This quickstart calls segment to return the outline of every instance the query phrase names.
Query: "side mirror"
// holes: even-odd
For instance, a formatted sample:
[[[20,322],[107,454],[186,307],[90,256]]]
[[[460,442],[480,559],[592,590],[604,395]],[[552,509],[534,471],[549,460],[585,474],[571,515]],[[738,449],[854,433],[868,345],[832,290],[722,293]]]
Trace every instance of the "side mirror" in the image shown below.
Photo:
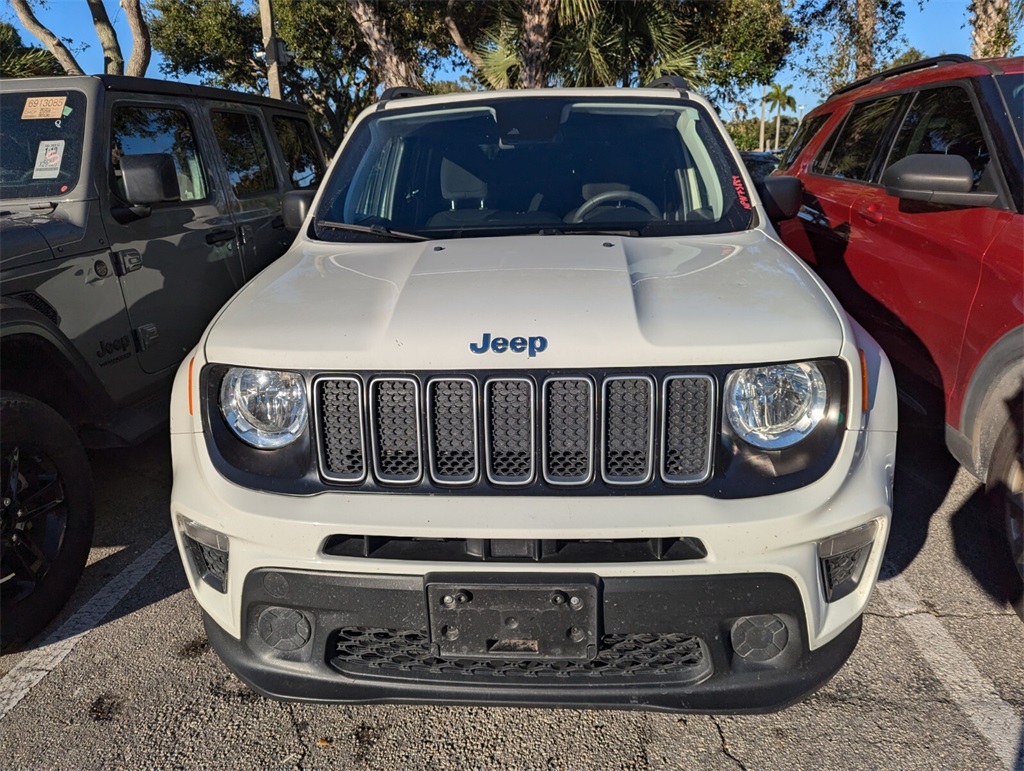
[[[299,232],[308,214],[317,190],[293,190],[285,193],[283,201],[283,217],[286,230],[293,232]]]
[[[754,185],[772,223],[794,218],[799,212],[802,204],[803,190],[802,182],[796,177],[786,176],[770,176]]]
[[[157,203],[180,200],[180,193],[174,161],[170,154],[162,153],[125,155],[121,158],[120,165],[126,198],[132,206],[147,206]]]
[[[997,201],[999,194],[992,192],[971,191],[974,184],[974,174],[970,164],[966,159],[958,155],[924,154],[914,154],[905,157],[889,166],[882,175],[881,182],[887,194],[906,200],[920,201],[935,204],[969,207],[986,207]]]

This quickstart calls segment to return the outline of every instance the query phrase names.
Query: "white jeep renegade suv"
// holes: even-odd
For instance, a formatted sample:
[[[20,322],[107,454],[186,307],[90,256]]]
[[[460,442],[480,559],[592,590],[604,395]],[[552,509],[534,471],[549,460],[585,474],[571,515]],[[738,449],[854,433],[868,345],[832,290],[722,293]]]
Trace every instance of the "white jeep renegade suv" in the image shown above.
[[[318,194],[292,193],[287,216],[304,221],[292,248],[229,301],[179,372],[172,405],[173,525],[186,571],[215,650],[239,677],[263,694],[283,699],[630,707],[715,712],[769,710],[791,703],[827,681],[852,653],[889,531],[896,423],[895,392],[887,357],[777,237],[770,220],[795,214],[800,183],[769,180],[756,191],[707,101],[670,79],[642,89],[560,89],[432,96],[394,89],[356,121]]]

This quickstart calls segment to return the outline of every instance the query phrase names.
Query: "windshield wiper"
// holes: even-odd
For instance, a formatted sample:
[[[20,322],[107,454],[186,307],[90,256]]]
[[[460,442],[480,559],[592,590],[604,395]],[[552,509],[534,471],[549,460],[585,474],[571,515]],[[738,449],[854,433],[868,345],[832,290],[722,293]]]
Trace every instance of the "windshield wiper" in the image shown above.
[[[551,236],[552,235],[593,235],[616,236],[637,237],[641,235],[640,231],[636,229],[569,229],[565,230],[558,228],[546,228],[538,231],[539,235]]]
[[[361,225],[323,220],[319,220],[314,223],[316,228],[324,227],[329,229],[363,233],[385,238],[407,241],[426,241],[430,238],[417,234],[393,230],[380,225]]]

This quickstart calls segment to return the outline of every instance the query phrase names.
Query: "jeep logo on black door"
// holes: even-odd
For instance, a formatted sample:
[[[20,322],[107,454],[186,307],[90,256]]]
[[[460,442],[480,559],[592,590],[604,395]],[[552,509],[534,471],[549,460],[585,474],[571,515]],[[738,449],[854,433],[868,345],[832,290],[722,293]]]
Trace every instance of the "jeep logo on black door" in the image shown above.
[[[489,333],[484,333],[482,339],[479,343],[469,343],[469,349],[476,354],[482,354],[488,351],[500,354],[509,351],[513,353],[520,353],[527,352],[530,358],[547,349],[548,341],[544,336],[514,337],[510,339],[502,337],[494,337]]]

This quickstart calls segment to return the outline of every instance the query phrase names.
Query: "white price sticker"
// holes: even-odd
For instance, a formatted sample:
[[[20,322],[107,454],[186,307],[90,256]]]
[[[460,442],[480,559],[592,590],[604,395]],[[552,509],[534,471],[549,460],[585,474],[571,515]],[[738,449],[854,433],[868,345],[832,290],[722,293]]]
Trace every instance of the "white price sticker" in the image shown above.
[[[50,141],[43,141],[39,143],[35,164],[32,175],[32,179],[55,179],[59,175],[65,144],[65,140],[54,140]]]

